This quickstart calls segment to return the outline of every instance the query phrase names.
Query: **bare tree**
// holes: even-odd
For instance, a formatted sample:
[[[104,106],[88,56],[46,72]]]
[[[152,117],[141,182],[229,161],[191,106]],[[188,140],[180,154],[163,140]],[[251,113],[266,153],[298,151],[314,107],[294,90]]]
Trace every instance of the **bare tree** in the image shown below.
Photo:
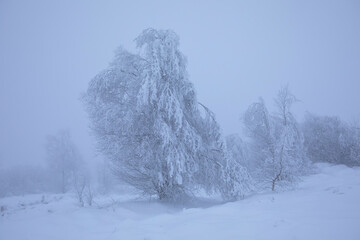
[[[86,201],[89,206],[92,206],[94,199],[94,193],[92,185],[90,181],[88,181],[86,186],[86,190],[85,195]]]
[[[75,192],[80,205],[82,208],[84,205],[84,199],[85,191],[87,184],[87,180],[85,175],[77,173],[79,174],[75,174],[73,180]]]

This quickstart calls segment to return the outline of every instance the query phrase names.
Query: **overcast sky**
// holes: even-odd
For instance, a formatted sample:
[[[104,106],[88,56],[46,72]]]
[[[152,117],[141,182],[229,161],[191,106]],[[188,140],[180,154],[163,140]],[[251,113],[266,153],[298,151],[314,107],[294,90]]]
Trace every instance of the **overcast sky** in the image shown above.
[[[145,28],[172,29],[180,36],[181,49],[188,59],[188,71],[197,91],[199,100],[215,112],[225,134],[240,132],[242,128],[239,119],[249,104],[263,96],[268,106],[272,106],[274,97],[281,86],[288,83],[291,90],[301,101],[294,109],[298,119],[302,120],[305,111],[325,115],[338,115],[346,121],[360,116],[360,1],[199,1],[34,1],[0,0],[0,161],[4,165],[40,163],[45,159],[44,143],[46,135],[55,133],[60,129],[70,129],[74,141],[78,146],[86,159],[94,159],[92,139],[89,134],[87,117],[79,98],[81,92],[85,91],[89,80],[108,65],[116,48],[120,45],[135,52],[133,39]]]

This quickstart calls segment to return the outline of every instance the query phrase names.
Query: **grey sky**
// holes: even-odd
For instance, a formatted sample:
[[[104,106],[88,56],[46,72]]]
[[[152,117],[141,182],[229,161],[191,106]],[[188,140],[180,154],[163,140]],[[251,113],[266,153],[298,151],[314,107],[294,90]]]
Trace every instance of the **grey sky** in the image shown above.
[[[188,58],[188,69],[191,81],[195,84],[199,100],[213,110],[226,134],[241,131],[240,116],[250,103],[263,96],[268,105],[272,106],[272,100],[280,86],[289,83],[290,89],[302,102],[295,107],[296,116],[301,120],[305,110],[319,114],[338,115],[347,120],[360,116],[360,1],[167,1],[2,1],[0,7],[0,157],[6,163],[25,164],[42,162],[45,156],[44,150],[45,136],[64,128],[70,129],[74,140],[86,158],[93,159],[94,153],[91,139],[88,133],[88,120],[79,99],[80,93],[86,89],[88,81],[111,61],[115,49],[120,45],[134,51],[133,39],[144,29],[149,27],[174,30],[180,37],[182,51]]]

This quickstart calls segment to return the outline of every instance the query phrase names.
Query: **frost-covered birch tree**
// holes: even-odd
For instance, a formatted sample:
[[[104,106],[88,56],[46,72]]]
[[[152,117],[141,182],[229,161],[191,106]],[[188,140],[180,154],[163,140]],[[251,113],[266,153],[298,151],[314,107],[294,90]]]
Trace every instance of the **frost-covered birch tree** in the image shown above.
[[[203,188],[209,191],[219,191],[224,188],[219,186],[225,184],[227,163],[225,150],[218,141],[220,134],[218,126],[214,118],[209,118],[210,111],[206,111],[206,116],[201,116],[194,88],[188,78],[185,58],[179,49],[179,39],[175,32],[150,29],[146,29],[135,40],[139,53],[132,54],[122,49],[118,50],[114,60],[108,68],[96,76],[90,83],[84,98],[98,144],[99,150],[111,160],[114,173],[124,181],[149,195],[157,195],[159,199],[178,200],[184,196],[192,195],[197,188]],[[210,132],[217,132],[211,136]]]
[[[278,111],[275,114],[274,119],[276,126],[275,137],[278,139],[277,144],[277,150],[279,158],[279,166],[277,170],[278,172],[272,183],[272,190],[275,189],[276,182],[282,183],[283,182],[290,184],[296,181],[298,177],[306,173],[309,166],[309,162],[305,151],[303,134],[298,123],[292,113],[291,108],[294,103],[298,101],[294,95],[290,91],[287,86],[280,89],[276,98],[275,99],[275,103]]]
[[[277,111],[274,115],[270,115],[262,99],[250,106],[244,115],[244,123],[250,142],[251,157],[257,167],[252,170],[255,180],[266,188],[269,187],[274,191],[278,185],[287,186],[296,181],[297,177],[305,172],[307,167],[307,159],[304,150],[303,141],[303,137],[296,121],[291,112],[291,105],[297,100],[289,91],[287,87],[280,90],[275,100]]]
[[[201,178],[205,187],[210,193],[219,189],[224,199],[234,200],[241,198],[252,191],[252,180],[247,170],[238,159],[233,158],[227,148],[226,142],[221,133],[220,127],[215,118],[215,114],[209,109],[200,103],[205,111],[205,117],[201,123],[203,136],[202,138],[205,143],[205,146],[201,154],[200,168]]]

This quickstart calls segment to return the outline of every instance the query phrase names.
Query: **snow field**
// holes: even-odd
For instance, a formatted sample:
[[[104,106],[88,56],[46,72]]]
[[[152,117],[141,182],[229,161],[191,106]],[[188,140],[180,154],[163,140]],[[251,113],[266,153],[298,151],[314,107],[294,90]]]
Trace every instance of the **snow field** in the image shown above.
[[[318,174],[306,176],[295,190],[286,192],[261,194],[252,196],[240,201],[222,204],[210,201],[197,203],[197,207],[189,206],[177,206],[146,200],[140,200],[132,195],[97,197],[94,207],[79,207],[74,197],[70,195],[46,195],[43,200],[41,195],[29,195],[21,197],[11,197],[0,199],[0,206],[4,207],[0,221],[0,240],[30,240],[85,239],[89,240],[96,239],[135,239],[141,240],[198,239],[302,239],[306,240],[317,239],[335,240],[340,239],[355,240],[360,239],[360,168],[350,168],[340,165],[318,164]]]

